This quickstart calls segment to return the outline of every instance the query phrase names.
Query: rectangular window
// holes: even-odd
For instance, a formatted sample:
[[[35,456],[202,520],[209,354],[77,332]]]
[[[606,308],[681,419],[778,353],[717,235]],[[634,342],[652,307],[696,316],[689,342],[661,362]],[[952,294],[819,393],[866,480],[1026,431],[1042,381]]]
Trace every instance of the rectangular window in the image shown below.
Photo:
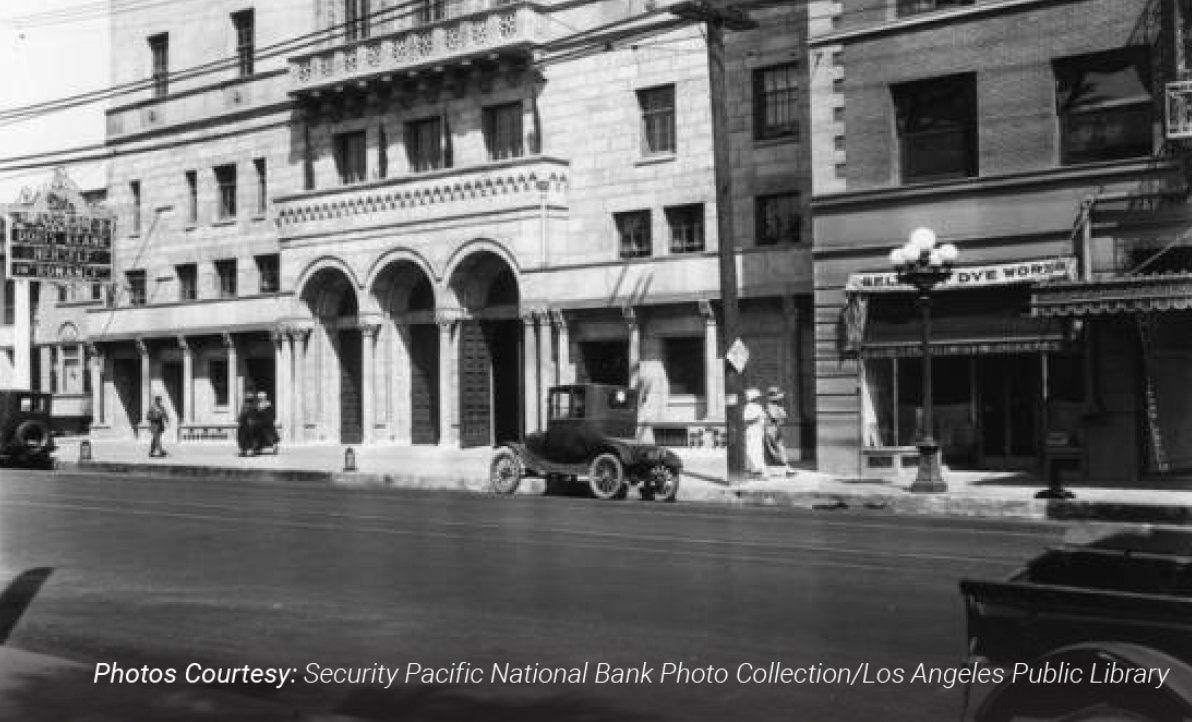
[[[756,241],[758,245],[773,245],[781,243],[799,243],[801,236],[801,216],[799,206],[799,194],[794,192],[772,194],[756,198]]]
[[[909,183],[972,177],[977,175],[977,111],[975,74],[966,74],[935,78],[892,86],[901,155],[902,181]]]
[[[274,293],[278,291],[280,287],[279,278],[279,254],[267,254],[258,256],[255,259],[258,271],[259,281],[259,289],[261,293]]]
[[[358,183],[367,180],[366,165],[366,138],[364,130],[352,132],[336,134],[333,138],[334,157],[339,177],[342,184]]]
[[[208,364],[208,374],[215,405],[225,407],[229,405],[228,386],[228,363],[226,359],[209,359]]]
[[[63,304],[68,302],[69,298],[69,287],[64,284],[56,284],[57,292],[58,304]]]
[[[198,221],[198,180],[196,171],[186,171],[185,175],[187,196],[186,203],[186,223],[189,225],[195,225]]]
[[[147,38],[151,53],[152,71],[151,78],[153,97],[161,97],[167,95],[169,86],[169,48],[168,33],[163,33]]]
[[[971,5],[973,4],[973,0],[898,0],[897,8],[897,12],[900,17],[943,9]]]
[[[701,252],[705,249],[704,234],[704,208],[702,203],[682,206],[665,208],[665,213],[670,232],[670,253],[684,253]]]
[[[705,391],[705,356],[704,341],[703,337],[687,337],[683,338],[663,338],[663,362],[671,394],[690,395],[703,395]]]
[[[652,251],[651,228],[651,215],[649,210],[615,213],[614,218],[620,241],[619,245],[621,258],[637,258],[650,256]]]
[[[237,211],[236,199],[237,195],[237,176],[235,164],[214,167],[214,171],[218,192],[218,210],[217,217],[221,220],[235,218]]]
[[[370,17],[369,0],[344,0],[344,25],[345,41],[349,42],[366,39],[370,36]]]
[[[266,159],[262,158],[258,158],[253,161],[256,177],[256,214],[262,217],[266,215],[268,204],[268,195],[267,172]]]
[[[643,153],[647,155],[674,153],[676,148],[675,127],[675,96],[673,84],[637,91],[642,117],[642,131]]]
[[[490,161],[521,157],[524,153],[522,138],[522,106],[521,101],[507,104],[484,108],[483,113],[483,134]]]
[[[136,306],[145,305],[146,301],[146,272],[143,270],[131,270],[125,272],[126,279],[128,286],[128,296],[130,305]]]
[[[5,299],[4,308],[4,325],[13,325],[15,322],[15,282],[10,279],[6,279],[4,286],[4,295]]]
[[[1147,156],[1153,151],[1153,125],[1152,72],[1147,48],[1134,47],[1063,59],[1055,61],[1057,111],[1060,125],[1061,162],[1066,165]]]
[[[179,300],[184,301],[196,300],[197,296],[197,266],[193,263],[175,265],[175,270],[178,282],[179,296]]]
[[[91,284],[91,300],[96,301],[102,300],[103,294],[103,286],[100,284]]]
[[[131,230],[133,234],[138,234],[141,232],[142,220],[142,205],[141,186],[140,181],[131,181],[129,185],[131,198]]]
[[[416,172],[420,172],[445,168],[441,118],[435,117],[406,123],[405,142],[410,168]]]
[[[237,263],[235,259],[215,260],[216,279],[218,284],[217,293],[218,297],[223,298],[234,298],[237,294]]]
[[[755,139],[798,138],[798,126],[796,116],[797,102],[796,63],[789,63],[783,65],[755,70],[753,74],[755,129]]]
[[[237,44],[236,48],[239,76],[244,78],[254,74],[254,52],[255,17],[252,8],[231,14],[231,18],[235,29]]]
[[[419,9],[419,18],[420,22],[425,23],[435,22],[447,18],[446,0],[422,0]]]

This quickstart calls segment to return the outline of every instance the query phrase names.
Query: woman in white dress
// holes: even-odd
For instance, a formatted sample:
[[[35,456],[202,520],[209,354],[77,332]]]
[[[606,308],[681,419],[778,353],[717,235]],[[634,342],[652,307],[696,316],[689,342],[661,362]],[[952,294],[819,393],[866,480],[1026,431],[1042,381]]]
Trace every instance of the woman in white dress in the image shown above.
[[[755,388],[750,388],[745,391],[746,403],[743,410],[743,418],[745,426],[745,456],[747,473],[752,476],[764,476],[766,471],[764,441],[766,417],[764,408],[759,401],[761,397],[760,391]]]

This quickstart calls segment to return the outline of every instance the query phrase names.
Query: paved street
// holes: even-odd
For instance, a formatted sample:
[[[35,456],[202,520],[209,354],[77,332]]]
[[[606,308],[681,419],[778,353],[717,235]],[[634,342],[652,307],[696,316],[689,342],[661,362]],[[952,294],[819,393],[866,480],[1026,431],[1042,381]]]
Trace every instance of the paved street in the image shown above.
[[[506,497],[291,484],[5,471],[0,476],[0,570],[7,579],[30,567],[51,566],[55,571],[8,643],[17,648],[94,663],[184,671],[192,662],[211,668],[254,666],[298,670],[280,692],[267,684],[234,686],[235,691],[300,710],[383,720],[767,720],[954,719],[960,710],[961,689],[922,684],[739,683],[741,664],[820,670],[930,666],[954,667],[966,651],[957,579],[966,575],[1002,575],[1063,532],[1058,525],[817,513],[771,509],[598,502],[582,498]],[[521,684],[493,682],[494,668],[580,668],[589,663],[588,684]],[[309,669],[400,667],[395,685],[307,682]],[[593,684],[601,661],[616,669],[651,670],[651,684]],[[689,671],[724,667],[725,683],[677,683],[660,675],[681,665]],[[37,719],[33,691],[3,700],[22,719]],[[412,663],[440,670],[439,681],[405,680]],[[467,669],[481,669],[481,684],[456,683]]]

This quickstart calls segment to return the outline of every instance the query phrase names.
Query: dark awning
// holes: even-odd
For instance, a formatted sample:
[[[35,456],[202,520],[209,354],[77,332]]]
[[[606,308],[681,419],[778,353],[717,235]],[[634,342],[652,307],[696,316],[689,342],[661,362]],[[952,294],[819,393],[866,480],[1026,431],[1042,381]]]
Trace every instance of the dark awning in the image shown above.
[[[963,355],[1024,353],[1061,350],[1066,342],[1065,325],[1060,319],[997,315],[979,315],[934,319],[932,324],[931,347],[932,355]],[[899,323],[886,320],[869,319],[861,352],[864,357],[879,358],[917,356],[921,355],[921,325],[917,319]]]
[[[1180,273],[1150,276],[1125,277],[1083,282],[1056,282],[1035,286],[1031,292],[1031,312],[1036,317],[1080,316],[1124,313],[1141,313],[1192,309],[1192,274]]]

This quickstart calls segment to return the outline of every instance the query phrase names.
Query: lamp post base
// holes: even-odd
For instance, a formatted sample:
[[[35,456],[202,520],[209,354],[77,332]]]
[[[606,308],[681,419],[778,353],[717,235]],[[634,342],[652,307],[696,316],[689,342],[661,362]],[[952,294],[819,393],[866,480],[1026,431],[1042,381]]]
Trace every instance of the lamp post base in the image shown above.
[[[908,490],[913,493],[939,493],[947,491],[947,485],[943,477],[940,462],[940,447],[933,439],[927,439],[916,443],[919,453],[919,463],[917,477]]]

